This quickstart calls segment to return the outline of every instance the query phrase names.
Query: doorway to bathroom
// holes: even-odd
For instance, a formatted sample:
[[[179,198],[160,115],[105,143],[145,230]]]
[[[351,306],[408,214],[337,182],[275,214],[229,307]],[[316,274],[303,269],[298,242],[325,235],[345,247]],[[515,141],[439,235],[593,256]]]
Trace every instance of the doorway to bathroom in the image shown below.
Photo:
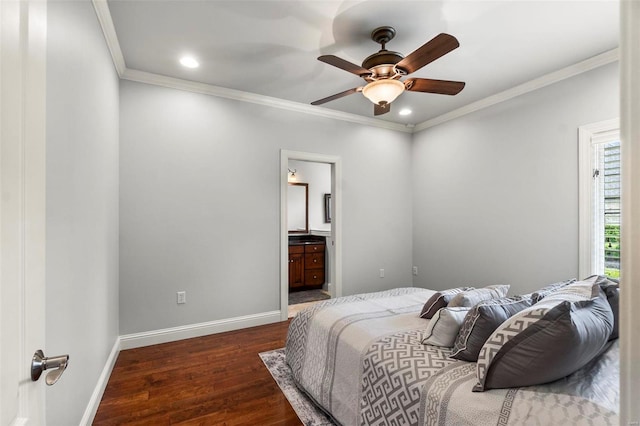
[[[341,270],[341,164],[338,156],[281,150],[281,296],[280,303],[281,319],[285,320],[310,304],[324,299],[341,296],[342,289]]]

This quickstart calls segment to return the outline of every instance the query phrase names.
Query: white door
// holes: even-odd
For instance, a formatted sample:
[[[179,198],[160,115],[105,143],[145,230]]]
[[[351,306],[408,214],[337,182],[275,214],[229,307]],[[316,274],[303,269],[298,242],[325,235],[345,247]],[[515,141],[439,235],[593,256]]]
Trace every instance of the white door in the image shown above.
[[[35,350],[44,349],[45,251],[45,163],[46,1],[2,0],[0,4],[0,183],[1,190],[0,205],[0,425],[43,425],[45,421],[44,400],[44,381],[32,382],[30,376],[30,363]]]

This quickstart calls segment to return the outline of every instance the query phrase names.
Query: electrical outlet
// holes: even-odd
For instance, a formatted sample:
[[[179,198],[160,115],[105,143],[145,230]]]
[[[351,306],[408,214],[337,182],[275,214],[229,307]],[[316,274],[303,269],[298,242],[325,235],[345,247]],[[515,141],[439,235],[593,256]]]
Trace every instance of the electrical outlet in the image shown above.
[[[384,278],[385,276],[385,271],[384,269],[380,269],[379,272],[379,276],[380,278]]]
[[[186,292],[184,291],[180,291],[178,292],[177,293],[177,304],[185,304],[186,302]]]
[[[418,275],[418,268],[417,266],[413,266],[412,271],[413,275],[416,276]]]

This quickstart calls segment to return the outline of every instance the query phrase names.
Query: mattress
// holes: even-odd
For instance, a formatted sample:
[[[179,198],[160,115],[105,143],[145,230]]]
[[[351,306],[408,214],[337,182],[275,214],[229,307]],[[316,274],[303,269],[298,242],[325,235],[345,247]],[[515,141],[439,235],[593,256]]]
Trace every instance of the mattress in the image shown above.
[[[296,384],[322,409],[330,415],[336,423],[346,425],[493,425],[552,424],[618,425],[618,345],[616,341],[599,357],[567,378],[542,386],[474,392],[470,390],[476,383],[476,364],[449,358],[450,349],[421,344],[429,320],[419,318],[419,311],[434,291],[420,288],[400,288],[392,290],[333,299],[318,303],[299,313],[292,321],[288,333],[285,354]]]

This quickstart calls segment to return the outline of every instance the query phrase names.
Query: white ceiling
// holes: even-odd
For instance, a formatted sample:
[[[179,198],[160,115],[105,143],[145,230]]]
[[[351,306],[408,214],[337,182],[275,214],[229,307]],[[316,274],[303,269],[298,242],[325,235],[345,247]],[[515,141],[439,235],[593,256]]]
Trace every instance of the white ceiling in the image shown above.
[[[466,88],[456,96],[406,92],[393,102],[391,112],[376,118],[397,123],[421,123],[526,82],[611,50],[618,46],[618,1],[407,1],[401,0],[327,1],[323,0],[289,1],[263,0],[259,1],[127,0],[109,0],[108,4],[127,68],[305,104],[345,90],[363,85],[364,81],[354,75],[316,60],[322,54],[332,54],[359,65],[365,57],[380,49],[370,38],[371,29],[385,25],[394,26],[398,35],[387,45],[387,49],[408,54],[441,32],[449,33],[460,41],[459,48],[414,73],[411,77],[466,81]],[[373,103],[357,93],[319,107],[373,118]],[[177,61],[185,54],[192,54],[202,64],[196,69],[185,69]],[[412,109],[412,115],[400,116],[397,112],[406,107]]]

